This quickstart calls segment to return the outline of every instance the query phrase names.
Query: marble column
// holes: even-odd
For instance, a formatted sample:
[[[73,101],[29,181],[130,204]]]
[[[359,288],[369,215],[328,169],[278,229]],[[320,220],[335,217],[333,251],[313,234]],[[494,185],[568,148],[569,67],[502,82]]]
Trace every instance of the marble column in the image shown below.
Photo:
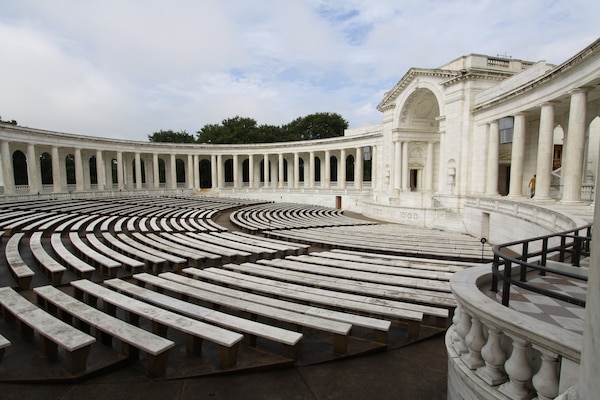
[[[579,88],[571,92],[571,98],[567,137],[565,154],[563,165],[563,193],[561,203],[579,203],[581,200],[581,191],[583,171],[583,165],[586,136],[586,118],[587,96],[587,89],[583,88]]]
[[[263,172],[264,178],[263,187],[268,189],[269,185],[269,171],[270,173],[269,164],[269,156],[268,154],[264,154],[263,159]]]
[[[200,189],[200,183],[199,162],[199,155],[195,154],[197,155],[193,155],[192,176],[193,174],[193,188],[196,190]]]
[[[341,149],[340,154],[340,158],[338,162],[338,188],[343,189],[347,188],[346,187],[346,151],[345,149]]]
[[[217,156],[213,154],[211,156],[211,188],[213,189],[217,189],[218,187],[218,173],[217,168],[218,170],[217,160]]]
[[[315,154],[312,150],[309,154],[309,164],[308,183],[308,187],[312,189],[313,188],[315,187]]]
[[[523,197],[523,170],[525,146],[525,114],[519,113],[514,116],[514,123],[512,148],[511,159],[511,163],[510,184],[508,197],[517,198]]]
[[[83,161],[82,156],[81,149],[76,148],[74,154],[75,179],[76,181],[76,192],[80,192],[85,190]]]
[[[498,187],[499,165],[499,144],[500,138],[498,121],[494,120],[489,123],[488,138],[487,172],[486,181],[486,195],[495,196],[499,194]]]
[[[410,178],[409,173],[408,152],[409,142],[402,142],[402,183],[401,187],[402,191],[410,191]]]
[[[255,155],[251,154],[248,157],[248,167],[249,171],[248,174],[249,184],[249,188],[253,188],[255,187],[254,166],[254,156]]]
[[[433,150],[434,144],[433,142],[427,142],[427,150],[425,169],[425,190],[430,192],[433,191],[433,162],[434,154]]]
[[[363,175],[363,151],[362,147],[357,147],[355,152],[354,179],[354,189],[362,189]]]
[[[171,153],[170,158],[170,170],[169,168],[170,175],[169,173],[170,179],[170,189],[176,189],[177,187],[177,178],[176,159],[176,155]]]
[[[122,151],[118,151],[117,154],[116,158],[117,166],[116,164],[117,170],[117,187],[120,192],[124,189],[123,174],[123,155]]]
[[[399,190],[402,188],[402,159],[403,161],[402,152],[402,141],[395,141],[394,146],[393,179],[394,179],[393,188]]]
[[[135,177],[136,181],[135,188],[138,190],[142,189],[142,175],[141,160],[141,156],[139,152],[134,153],[135,171]]]
[[[3,178],[4,194],[13,194],[15,191],[14,177],[14,173],[12,159],[10,152],[10,146],[8,141],[2,141],[0,145],[0,149],[2,160],[2,170]]]
[[[550,190],[552,178],[553,156],[553,143],[554,121],[554,106],[551,102],[541,105],[540,123],[538,143],[536,176],[536,187],[534,199],[537,201],[550,199]]]
[[[324,172],[325,176],[324,183],[325,183],[324,187],[328,190],[331,186],[331,157],[330,152],[331,151],[327,150],[324,157],[325,159],[325,168]]]
[[[58,193],[62,192],[62,187],[61,170],[60,165],[61,163],[58,146],[53,146],[51,151],[52,153],[52,166],[53,188],[53,192]]]
[[[241,187],[240,183],[239,162],[239,156],[236,154],[234,154],[232,163],[233,165],[233,188],[237,188]]]
[[[186,174],[186,182],[188,189],[193,189],[194,187],[194,170],[193,166],[194,164],[193,159],[193,155],[189,154],[187,155]]]
[[[294,179],[293,183],[293,187],[295,188],[299,188],[300,176],[300,167],[299,169],[300,164],[300,160],[299,153],[295,152],[294,155],[294,175],[293,179]]]
[[[284,184],[284,157],[283,153],[279,153],[278,156],[278,182],[277,187],[279,188],[283,188]],[[289,176],[288,174],[288,178],[289,180]],[[288,173],[289,175],[289,170]]]
[[[217,185],[219,189],[221,189],[225,187],[224,176],[224,170],[223,155],[219,154],[218,156],[217,154],[216,170],[217,174]]]
[[[103,153],[101,150],[97,150],[96,153],[96,168],[97,186],[97,190],[101,191],[105,189],[105,179],[104,168]]]
[[[588,288],[591,288],[587,292],[584,322],[584,328],[578,384],[578,393],[579,399],[591,399],[596,398],[600,392],[600,379],[598,379],[598,371],[600,371],[600,346],[598,346],[598,338],[600,338],[600,289],[600,271],[598,267],[600,263],[600,224],[595,223],[593,227],[590,266],[596,266],[589,269],[588,282]],[[594,221],[600,221],[600,207],[594,207]],[[600,204],[600,190],[595,190],[595,205]],[[597,170],[597,174],[600,173],[600,163],[598,163]]]
[[[159,159],[158,154],[154,153],[152,156],[153,174],[153,185],[154,189],[159,189],[160,187],[160,176]]]
[[[40,186],[38,182],[38,171],[39,157],[36,156],[35,145],[30,142],[27,146],[27,170],[29,190],[30,193],[40,193]]]

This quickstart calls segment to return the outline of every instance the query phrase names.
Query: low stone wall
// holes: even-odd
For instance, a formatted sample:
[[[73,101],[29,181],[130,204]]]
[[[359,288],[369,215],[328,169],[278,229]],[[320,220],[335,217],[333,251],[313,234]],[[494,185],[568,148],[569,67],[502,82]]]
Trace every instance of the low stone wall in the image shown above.
[[[503,306],[484,292],[491,282],[491,265],[486,265],[460,271],[451,278],[451,288],[458,302],[452,325],[446,333],[446,345],[448,353],[448,399],[529,399],[536,396],[540,399],[552,399],[577,383],[583,336],[562,328],[535,319]]]

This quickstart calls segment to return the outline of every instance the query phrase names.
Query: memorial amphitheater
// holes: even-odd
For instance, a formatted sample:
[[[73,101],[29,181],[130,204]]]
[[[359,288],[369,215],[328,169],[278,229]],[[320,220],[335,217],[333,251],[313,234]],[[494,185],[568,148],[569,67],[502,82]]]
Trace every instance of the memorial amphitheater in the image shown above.
[[[106,397],[91,393],[112,387],[111,397],[188,398],[199,395],[188,387],[187,396],[177,381],[197,382],[217,377],[225,388],[237,377],[268,370],[274,377],[267,382],[255,377],[267,393],[287,368],[325,368],[320,383],[303,382],[308,394],[282,384],[267,395],[245,392],[251,398],[319,398],[592,399],[599,390],[600,281],[596,266],[600,241],[592,238],[600,137],[600,39],[559,65],[477,54],[464,55],[438,68],[410,68],[380,101],[381,124],[348,130],[340,137],[299,142],[239,145],[151,143],[56,132],[0,122],[0,250],[3,255],[0,262],[0,391],[10,398],[42,398]],[[373,360],[366,368],[369,392],[354,389],[361,378],[337,363],[393,354],[401,349],[415,357],[401,365],[406,371]],[[429,369],[419,368],[442,367],[445,393],[428,392]],[[404,377],[422,375],[409,393],[393,385]],[[427,352],[426,343],[437,338],[444,345],[443,355]],[[336,365],[349,375],[335,374]]]

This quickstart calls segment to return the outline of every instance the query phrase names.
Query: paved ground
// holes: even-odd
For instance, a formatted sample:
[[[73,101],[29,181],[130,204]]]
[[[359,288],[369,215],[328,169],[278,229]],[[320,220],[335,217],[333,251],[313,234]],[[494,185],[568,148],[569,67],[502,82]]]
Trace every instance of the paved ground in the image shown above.
[[[310,399],[318,400],[333,399],[385,399],[434,400],[446,398],[447,381],[447,358],[444,342],[444,332],[412,345],[375,354],[302,367],[281,367],[269,370],[174,380],[151,380],[137,371],[126,368],[75,384],[14,384],[0,383],[0,398],[4,400],[51,400],[100,399],[104,400],[135,399],[153,400],[158,399]]]

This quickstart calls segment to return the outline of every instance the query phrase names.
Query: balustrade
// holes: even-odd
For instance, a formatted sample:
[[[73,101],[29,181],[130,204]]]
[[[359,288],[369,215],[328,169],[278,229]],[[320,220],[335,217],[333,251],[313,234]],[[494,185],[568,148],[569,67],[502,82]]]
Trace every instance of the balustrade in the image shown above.
[[[449,329],[447,335],[448,352],[459,357],[449,357],[450,363],[457,363],[455,370],[463,374],[461,378],[474,393],[475,397],[498,399],[530,399],[536,397],[541,400],[552,399],[577,382],[569,380],[576,376],[581,354],[582,335],[533,319],[526,315],[505,307],[489,295],[487,290],[491,282],[490,266],[475,267],[456,273],[451,280],[451,286],[458,302],[453,319],[453,324]],[[456,393],[448,392],[448,399],[469,397]]]

